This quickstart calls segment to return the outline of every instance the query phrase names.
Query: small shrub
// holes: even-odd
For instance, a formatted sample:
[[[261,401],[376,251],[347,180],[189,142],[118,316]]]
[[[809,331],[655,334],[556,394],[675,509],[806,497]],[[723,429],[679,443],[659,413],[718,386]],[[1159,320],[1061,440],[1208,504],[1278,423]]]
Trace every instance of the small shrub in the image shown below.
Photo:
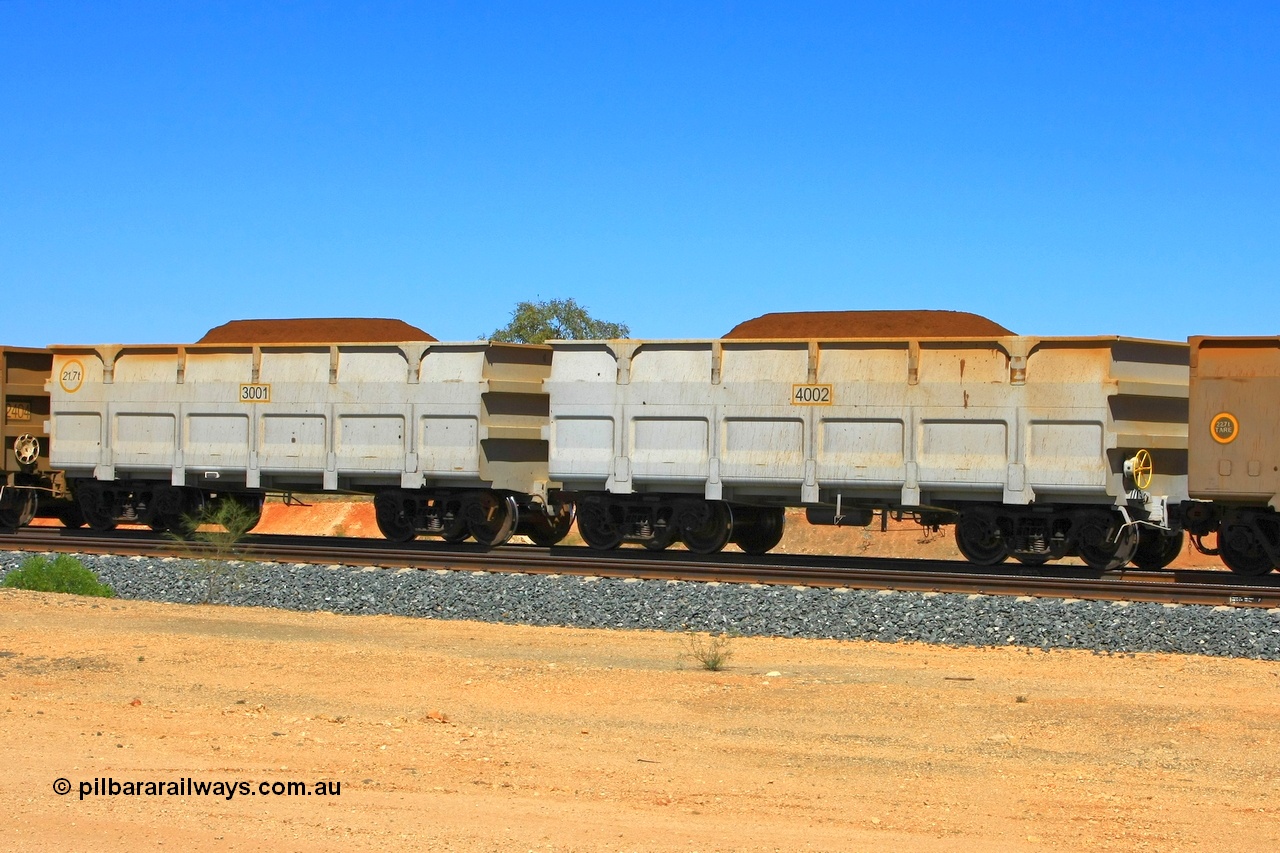
[[[681,656],[691,659],[708,671],[718,671],[723,669],[732,654],[732,650],[729,646],[732,638],[724,634],[715,635],[690,633],[686,638],[684,654]]]
[[[257,523],[260,515],[257,511],[233,498],[224,498],[205,506],[199,514],[184,517],[183,526],[187,537],[175,537],[181,541],[185,539],[199,543],[204,547],[198,551],[193,550],[192,557],[198,561],[192,573],[206,583],[202,603],[210,603],[224,593],[239,588],[249,579],[249,568],[234,559],[239,556],[244,538]]]
[[[182,518],[185,538],[201,543],[213,552],[213,559],[226,560],[237,554],[246,535],[258,522],[260,515],[257,511],[233,498],[223,498],[206,505],[200,513]]]
[[[52,592],[110,598],[115,596],[114,590],[108,585],[101,583],[95,574],[88,569],[78,560],[68,555],[60,555],[51,561],[39,555],[28,558],[19,568],[8,573],[0,586],[35,591]]]

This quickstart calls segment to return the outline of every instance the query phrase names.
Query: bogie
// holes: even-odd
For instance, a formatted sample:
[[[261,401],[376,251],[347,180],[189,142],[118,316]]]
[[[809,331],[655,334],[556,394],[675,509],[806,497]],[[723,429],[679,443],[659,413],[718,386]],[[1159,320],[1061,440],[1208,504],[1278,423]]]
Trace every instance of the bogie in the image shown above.
[[[573,506],[561,507],[557,514],[550,516],[515,494],[492,491],[447,491],[388,489],[377,493],[374,498],[375,518],[384,538],[394,542],[408,542],[420,535],[437,536],[450,543],[460,543],[470,537],[483,547],[492,548],[506,543],[517,531],[524,532],[536,541],[548,544],[564,538],[573,520]]]
[[[95,531],[106,532],[123,523],[149,526],[154,530],[184,537],[190,528],[199,523],[206,508],[215,499],[213,494],[196,488],[177,486],[151,481],[107,481],[85,480],[73,484],[76,501],[74,510],[64,510],[60,515],[69,527],[83,522]],[[245,502],[246,507],[260,516],[262,504],[262,495],[248,494],[234,498]],[[230,499],[224,495],[219,500]]]
[[[1183,530],[1172,531],[1153,527],[1144,527],[1139,528],[1139,544],[1132,560],[1135,567],[1145,570],[1157,570],[1165,568],[1181,553],[1185,539]]]
[[[680,541],[689,552],[701,555],[715,554],[733,542],[746,553],[763,554],[777,545],[781,539],[785,522],[785,510],[781,507],[763,507],[675,495],[623,496],[593,494],[578,496],[578,529],[587,545],[596,550],[613,550],[627,542],[639,544],[652,551],[661,551]]]
[[[968,561],[981,566],[997,565],[1012,556],[1026,566],[1036,567],[1074,554],[1089,566],[1099,571],[1116,570],[1136,558],[1149,565],[1164,560],[1161,567],[1174,558],[1181,546],[1182,531],[1164,532],[1165,539],[1157,540],[1153,531],[1146,550],[1140,550],[1141,541],[1137,525],[1130,523],[1117,511],[1107,508],[1038,507],[1034,509],[993,505],[978,505],[961,509],[956,524],[955,536],[958,549]]]
[[[1218,545],[1221,558],[1226,566],[1234,572],[1248,576],[1261,576],[1270,573],[1277,565],[1276,557],[1277,545],[1275,535],[1278,529],[1274,519],[1250,513],[1228,513],[1218,532]]]

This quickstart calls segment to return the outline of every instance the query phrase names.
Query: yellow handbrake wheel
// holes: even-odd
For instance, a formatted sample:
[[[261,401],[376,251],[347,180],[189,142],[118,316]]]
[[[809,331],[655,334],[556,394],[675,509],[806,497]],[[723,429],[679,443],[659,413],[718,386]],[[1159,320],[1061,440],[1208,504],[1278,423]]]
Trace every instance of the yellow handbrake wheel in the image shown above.
[[[1146,490],[1151,484],[1155,472],[1151,455],[1146,449],[1140,449],[1130,462],[1130,473],[1135,487],[1140,490]]]

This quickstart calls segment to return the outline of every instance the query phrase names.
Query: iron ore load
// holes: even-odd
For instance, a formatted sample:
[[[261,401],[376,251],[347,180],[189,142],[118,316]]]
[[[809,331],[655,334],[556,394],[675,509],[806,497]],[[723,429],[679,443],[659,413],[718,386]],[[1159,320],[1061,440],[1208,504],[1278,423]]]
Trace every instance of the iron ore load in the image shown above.
[[[64,471],[89,525],[104,531],[125,520],[171,530],[215,500],[235,500],[259,512],[266,492],[344,492],[374,494],[378,525],[388,539],[403,541],[425,533],[457,542],[470,537],[487,546],[499,545],[520,531],[548,544],[563,538],[572,523],[572,508],[549,504],[544,430],[548,402],[541,383],[550,369],[550,347],[483,342],[441,343],[421,330],[394,320],[335,319],[331,320],[239,321],[213,330],[196,345],[53,346],[52,464]]]
[[[712,553],[732,542],[751,554],[768,551],[781,539],[784,507],[805,507],[811,524],[867,525],[876,511],[912,516],[927,526],[954,524],[958,548],[972,562],[988,566],[1012,557],[1032,565],[1074,554],[1094,568],[1167,565],[1181,549],[1182,533],[1174,510],[1187,498],[1188,345],[1117,337],[1020,337],[972,313],[931,312],[836,312],[770,315],[742,324],[722,339],[671,341],[557,341],[550,377],[550,475],[577,504],[579,531],[590,546],[606,550],[631,540],[659,549],[678,539],[695,553]]]

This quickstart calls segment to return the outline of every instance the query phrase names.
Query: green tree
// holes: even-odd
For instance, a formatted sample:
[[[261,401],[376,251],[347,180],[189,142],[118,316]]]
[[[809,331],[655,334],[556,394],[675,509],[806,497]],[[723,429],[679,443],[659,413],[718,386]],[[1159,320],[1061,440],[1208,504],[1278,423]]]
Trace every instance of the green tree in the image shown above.
[[[579,340],[626,338],[630,333],[626,324],[613,323],[595,319],[573,299],[535,302],[527,301],[519,302],[513,311],[508,325],[492,332],[488,337],[492,341],[530,343],[542,343],[551,339]]]

